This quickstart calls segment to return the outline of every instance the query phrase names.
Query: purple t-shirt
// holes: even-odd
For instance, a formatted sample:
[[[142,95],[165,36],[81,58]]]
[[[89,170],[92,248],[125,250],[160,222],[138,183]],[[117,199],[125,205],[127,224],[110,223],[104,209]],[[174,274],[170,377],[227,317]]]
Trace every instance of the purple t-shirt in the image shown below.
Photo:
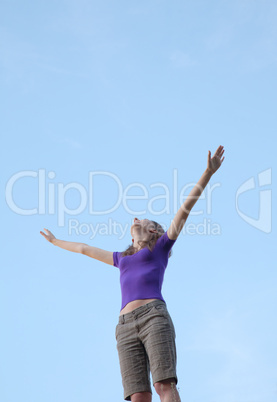
[[[122,301],[121,310],[130,302],[139,299],[155,298],[164,301],[161,293],[162,285],[164,277],[164,273],[168,263],[168,256],[170,251],[176,240],[172,240],[168,238],[167,232],[165,232],[157,241],[152,252],[146,247],[140,250],[133,255],[122,257],[120,252],[113,252],[113,256],[114,266],[119,268],[120,272],[120,281],[122,297]]]

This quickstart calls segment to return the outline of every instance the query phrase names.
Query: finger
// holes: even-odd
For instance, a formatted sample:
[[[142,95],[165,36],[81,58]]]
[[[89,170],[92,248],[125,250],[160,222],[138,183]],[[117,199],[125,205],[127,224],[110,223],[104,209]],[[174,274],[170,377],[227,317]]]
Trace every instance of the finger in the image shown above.
[[[217,156],[218,150],[216,150],[216,151],[213,156],[213,157]]]
[[[219,146],[215,152],[216,155],[219,151],[220,153],[221,146]]]
[[[215,155],[219,155],[222,151],[223,150],[223,146],[219,146],[215,153]]]

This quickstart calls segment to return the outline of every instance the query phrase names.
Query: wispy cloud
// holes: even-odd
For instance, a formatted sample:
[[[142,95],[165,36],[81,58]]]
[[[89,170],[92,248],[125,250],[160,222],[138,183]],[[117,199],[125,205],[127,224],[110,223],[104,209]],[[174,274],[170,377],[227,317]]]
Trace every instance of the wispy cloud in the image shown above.
[[[18,35],[16,35],[3,28],[0,31],[1,60],[2,74],[2,79],[5,85],[14,86],[21,89],[25,92],[29,92],[41,85],[41,73],[49,72],[54,74],[83,77],[87,76],[81,72],[76,72],[60,66],[60,60],[55,59],[49,53],[47,49],[38,49],[37,45],[22,38]]]
[[[226,21],[218,25],[213,32],[208,35],[204,40],[205,48],[206,46],[207,51],[211,52],[223,49],[230,44],[235,34],[235,30],[233,24],[229,23]]]
[[[90,76],[87,74],[80,73],[72,71],[71,71],[67,69],[61,68],[57,66],[46,63],[38,62],[37,65],[38,66],[40,67],[56,74],[67,75],[76,76],[84,78],[88,78]]]
[[[277,5],[273,2],[268,2],[265,8],[262,3],[249,0],[235,0],[235,1],[221,5],[217,11],[218,17],[211,29],[206,35],[203,41],[206,52],[213,55],[216,62],[221,61],[230,64],[238,66],[240,70],[245,72],[262,70],[272,63],[276,64],[277,58],[277,30],[276,26],[277,10]]]
[[[55,142],[62,144],[64,144],[73,149],[82,149],[83,147],[80,142],[77,141],[73,139],[67,137],[65,138],[55,139]]]
[[[172,66],[176,68],[184,68],[193,66],[197,64],[199,64],[189,56],[190,55],[180,50],[176,50],[171,53],[169,58]]]

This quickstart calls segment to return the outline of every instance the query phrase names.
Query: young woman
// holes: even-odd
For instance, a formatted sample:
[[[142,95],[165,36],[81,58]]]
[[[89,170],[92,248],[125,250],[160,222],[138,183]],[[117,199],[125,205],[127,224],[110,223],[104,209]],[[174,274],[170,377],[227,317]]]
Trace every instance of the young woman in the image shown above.
[[[154,387],[162,402],[180,402],[180,397],[176,387],[178,380],[176,370],[176,360],[175,331],[174,326],[161,292],[164,274],[172,248],[185,223],[192,208],[200,196],[212,176],[222,164],[224,148],[220,145],[212,158],[209,150],[207,167],[198,182],[176,214],[167,232],[156,222],[146,219],[139,220],[135,218],[131,227],[132,243],[124,252],[110,252],[82,243],[69,242],[57,239],[49,230],[44,229],[46,233],[40,232],[49,242],[66,250],[83,254],[119,268],[122,297],[122,304],[118,323],[115,332],[124,392],[124,399],[134,402],[152,402],[152,393],[150,381],[150,370]]]

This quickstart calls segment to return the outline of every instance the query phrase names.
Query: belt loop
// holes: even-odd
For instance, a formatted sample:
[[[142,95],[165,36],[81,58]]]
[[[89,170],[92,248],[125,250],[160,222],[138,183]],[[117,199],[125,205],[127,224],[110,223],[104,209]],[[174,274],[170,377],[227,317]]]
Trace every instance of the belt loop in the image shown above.
[[[125,323],[124,314],[122,316],[122,323],[124,324]]]

